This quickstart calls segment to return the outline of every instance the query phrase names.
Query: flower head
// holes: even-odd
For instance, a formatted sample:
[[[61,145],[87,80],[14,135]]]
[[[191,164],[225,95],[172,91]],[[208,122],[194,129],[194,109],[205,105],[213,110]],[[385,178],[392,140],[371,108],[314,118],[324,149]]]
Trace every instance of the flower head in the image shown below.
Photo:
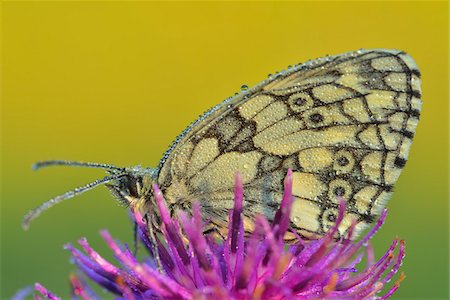
[[[240,175],[236,176],[234,208],[229,212],[229,226],[226,240],[219,241],[203,233],[203,223],[199,204],[194,202],[192,216],[180,211],[177,219],[171,217],[159,188],[154,185],[154,195],[161,219],[161,235],[154,246],[146,224],[137,210],[133,215],[140,239],[150,254],[145,260],[139,261],[127,246],[115,241],[107,231],[101,231],[102,236],[118,260],[120,267],[109,262],[91,248],[86,239],[79,240],[83,252],[69,244],[65,247],[71,252],[73,260],[79,269],[94,282],[113,294],[125,299],[219,299],[386,299],[396,291],[403,276],[386,292],[385,286],[399,269],[404,256],[404,242],[395,239],[385,254],[376,262],[368,242],[386,219],[386,210],[382,213],[374,227],[358,241],[352,241],[353,224],[342,239],[335,240],[336,233],[345,213],[345,202],[341,201],[337,221],[322,238],[315,240],[305,240],[298,236],[296,243],[284,244],[283,235],[290,230],[290,214],[292,202],[292,174],[290,170],[285,180],[285,192],[280,206],[272,222],[261,216],[255,217],[255,229],[249,236],[245,236],[242,216],[243,198],[243,187]],[[82,276],[72,275],[71,282],[74,299],[98,299]],[[35,289],[46,299],[59,299],[53,294],[37,283]],[[356,267],[362,259],[365,253],[367,257],[367,266],[360,271]]]

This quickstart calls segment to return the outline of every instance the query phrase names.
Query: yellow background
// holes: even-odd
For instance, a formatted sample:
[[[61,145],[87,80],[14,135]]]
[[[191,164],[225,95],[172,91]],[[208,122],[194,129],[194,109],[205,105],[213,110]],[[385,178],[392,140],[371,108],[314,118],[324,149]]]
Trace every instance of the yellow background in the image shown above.
[[[120,166],[136,165],[155,166],[165,150],[178,133],[201,113],[237,91],[242,84],[252,85],[288,65],[322,56],[363,48],[395,48],[407,51],[419,64],[423,80],[423,111],[408,163],[396,187],[396,192],[389,204],[390,212],[386,223],[374,239],[378,258],[396,235],[407,240],[407,255],[402,268],[407,276],[395,298],[448,298],[448,43],[448,2],[387,2],[219,2],[3,2],[2,155],[1,234],[1,298],[9,297],[20,288],[38,281],[60,295],[68,297],[68,273],[76,268],[69,264],[69,254],[61,247],[85,235],[93,246],[107,257],[112,257],[98,234],[99,229],[108,228],[114,236],[124,241],[132,242],[132,228],[125,209],[118,206],[104,188],[99,188],[56,207],[45,213],[25,232],[20,228],[21,218],[30,208],[55,195],[103,176],[101,170],[54,168],[35,173],[29,168],[33,162],[45,159],[64,159],[113,163]]]

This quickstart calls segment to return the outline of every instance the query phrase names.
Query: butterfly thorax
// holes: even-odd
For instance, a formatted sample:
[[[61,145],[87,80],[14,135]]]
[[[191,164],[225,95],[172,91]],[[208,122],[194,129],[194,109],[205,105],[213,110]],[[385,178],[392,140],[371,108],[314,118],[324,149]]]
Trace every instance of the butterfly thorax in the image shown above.
[[[164,192],[164,197],[172,215],[178,209],[190,211],[191,205],[194,200],[195,200],[193,196],[189,191],[186,183],[183,179],[179,180],[180,179],[174,179],[171,184]]]

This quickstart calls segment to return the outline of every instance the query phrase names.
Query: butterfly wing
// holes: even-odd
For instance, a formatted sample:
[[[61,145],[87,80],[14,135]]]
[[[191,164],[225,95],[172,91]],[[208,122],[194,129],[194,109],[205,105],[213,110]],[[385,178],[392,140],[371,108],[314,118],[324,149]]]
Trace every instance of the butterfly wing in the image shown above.
[[[323,235],[336,219],[339,197],[347,199],[347,212],[340,229],[341,235],[354,220],[358,221],[357,230],[361,230],[380,213],[391,193],[393,186],[406,162],[410,146],[419,118],[421,108],[420,73],[412,58],[402,51],[380,49],[376,50],[365,50],[314,60],[275,75],[249,90],[225,101],[200,117],[180,135],[161,161],[157,180],[171,208],[190,208],[190,203],[195,199],[201,200],[203,213],[210,218],[214,226],[226,229],[228,212],[233,204],[234,176],[237,170],[242,174],[244,185],[244,213],[249,220],[258,212],[272,219],[279,204],[283,190],[283,179],[290,167],[293,171],[293,192],[295,196],[291,217],[291,225],[303,236],[311,237]]]

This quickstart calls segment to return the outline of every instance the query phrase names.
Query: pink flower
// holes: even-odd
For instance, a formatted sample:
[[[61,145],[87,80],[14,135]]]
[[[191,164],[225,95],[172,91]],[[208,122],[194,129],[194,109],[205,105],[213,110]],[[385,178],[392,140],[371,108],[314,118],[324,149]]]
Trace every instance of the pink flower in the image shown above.
[[[229,213],[228,237],[222,241],[203,235],[203,223],[198,202],[194,204],[192,217],[181,211],[177,218],[171,218],[158,186],[154,186],[154,193],[162,223],[161,227],[162,235],[157,241],[157,246],[152,247],[146,224],[138,212],[134,212],[133,217],[138,226],[138,235],[150,254],[142,262],[125,246],[114,240],[106,230],[100,233],[113,252],[120,266],[116,266],[104,259],[90,247],[86,239],[79,240],[83,252],[69,244],[65,246],[72,254],[73,260],[82,273],[93,281],[121,299],[319,299],[388,299],[398,288],[404,277],[403,273],[390,290],[384,287],[398,271],[404,256],[404,242],[395,239],[387,251],[378,261],[374,261],[374,254],[368,242],[382,225],[388,211],[383,212],[374,227],[358,241],[351,240],[354,224],[348,231],[345,238],[338,240],[334,238],[345,213],[345,202],[341,201],[336,224],[319,240],[305,240],[298,236],[294,244],[284,244],[283,235],[290,230],[290,213],[292,202],[292,173],[290,170],[285,180],[285,192],[280,206],[272,223],[262,216],[255,217],[255,229],[249,237],[245,237],[242,217],[243,187],[240,175],[236,176],[234,208]],[[75,299],[99,299],[81,276],[71,275],[72,292]],[[35,288],[41,295],[36,298],[60,299],[37,283]],[[366,254],[368,265],[359,272],[356,267]],[[157,256],[153,255],[154,248],[158,252]]]

